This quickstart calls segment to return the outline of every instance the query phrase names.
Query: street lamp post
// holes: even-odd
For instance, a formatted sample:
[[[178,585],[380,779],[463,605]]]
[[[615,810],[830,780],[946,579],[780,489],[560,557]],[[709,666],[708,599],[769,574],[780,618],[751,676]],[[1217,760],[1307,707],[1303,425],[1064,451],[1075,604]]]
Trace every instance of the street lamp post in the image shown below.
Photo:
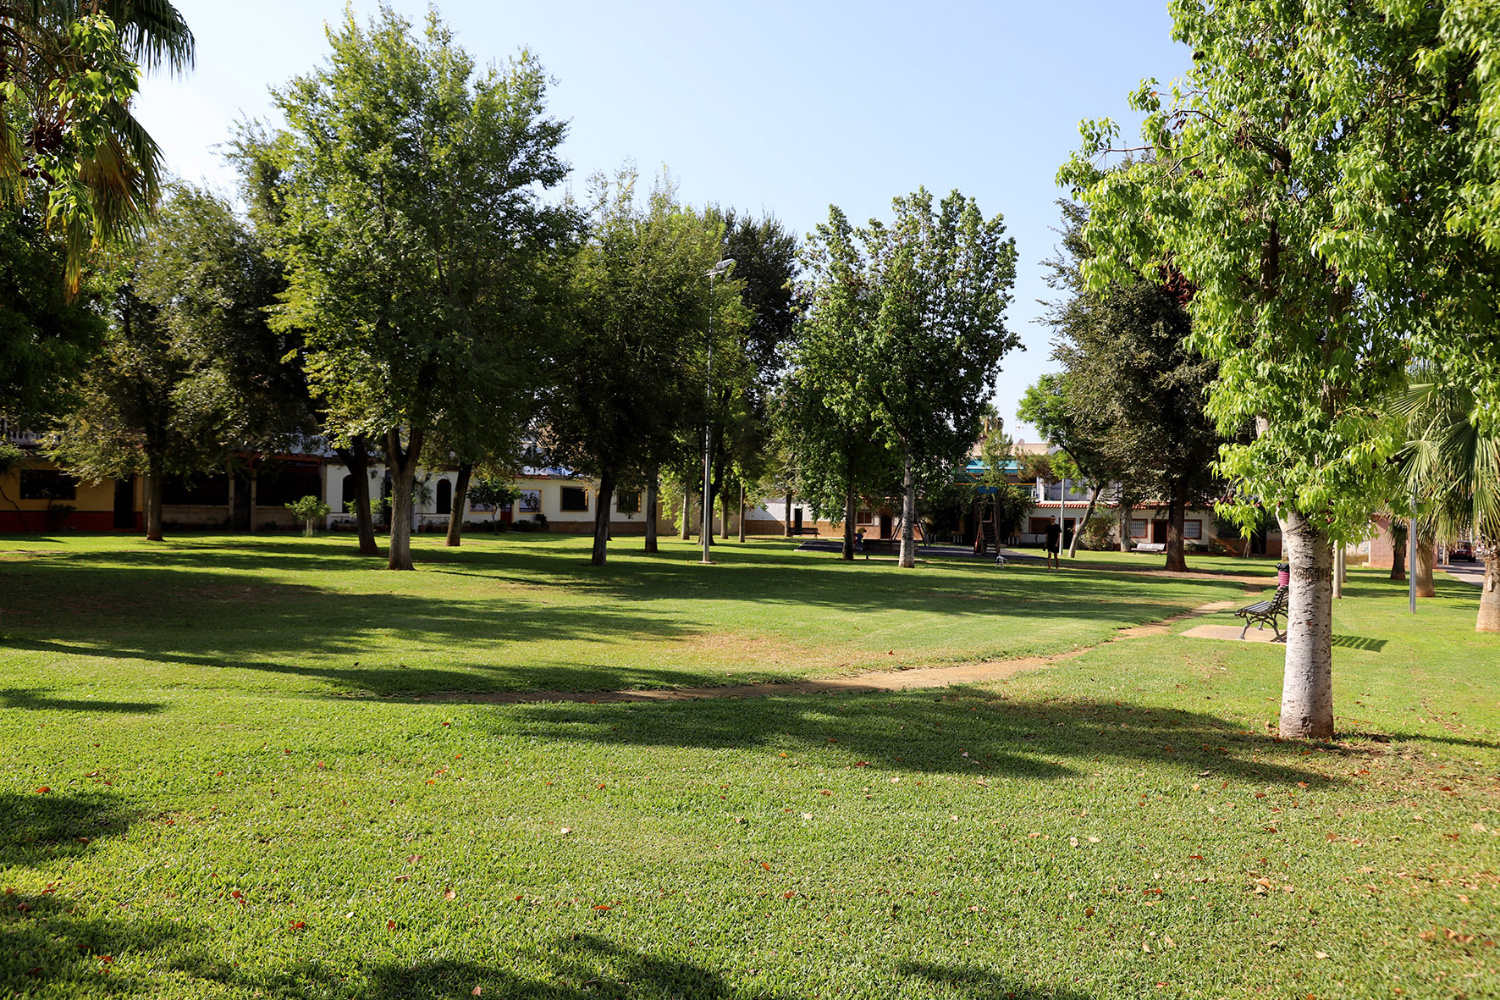
[[[706,273],[710,283],[710,309],[708,327],[708,359],[706,385],[705,436],[705,448],[703,474],[701,532],[702,557],[701,564],[711,564],[712,512],[710,496],[711,484],[711,470],[713,435],[712,430],[712,382],[713,336],[712,332],[714,305],[713,287],[715,279],[729,270],[735,263],[734,259],[728,258],[720,261]]]

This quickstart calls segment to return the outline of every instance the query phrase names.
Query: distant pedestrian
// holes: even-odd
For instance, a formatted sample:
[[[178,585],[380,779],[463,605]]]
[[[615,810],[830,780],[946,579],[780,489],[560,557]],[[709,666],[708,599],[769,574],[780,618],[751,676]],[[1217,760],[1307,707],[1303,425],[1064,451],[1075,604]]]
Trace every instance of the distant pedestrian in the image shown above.
[[[1060,569],[1060,559],[1059,555],[1063,530],[1059,524],[1054,521],[1046,527],[1044,546],[1048,571],[1055,569]]]

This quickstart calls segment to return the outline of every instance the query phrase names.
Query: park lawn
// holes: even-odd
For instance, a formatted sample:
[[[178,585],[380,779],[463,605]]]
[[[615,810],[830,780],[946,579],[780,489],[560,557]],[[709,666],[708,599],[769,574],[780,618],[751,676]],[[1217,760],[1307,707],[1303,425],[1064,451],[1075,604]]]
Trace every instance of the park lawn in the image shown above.
[[[385,696],[441,691],[592,690],[728,684],[1057,652],[1101,641],[1119,628],[1163,618],[1205,602],[1243,594],[1239,582],[1191,580],[1147,581],[1097,558],[1069,569],[1085,578],[1057,588],[1037,562],[997,568],[989,560],[934,560],[913,573],[895,573],[890,559],[844,563],[832,553],[799,552],[781,538],[719,545],[716,567],[699,566],[695,547],[670,539],[659,556],[646,557],[638,538],[616,540],[608,567],[588,566],[588,537],[479,534],[454,551],[433,535],[416,539],[417,573],[396,576],[354,553],[350,537],[188,536],[155,546],[134,538],[98,536],[0,539],[0,569],[9,595],[0,609],[11,655],[24,650],[32,685],[104,679],[128,664],[135,685]]]
[[[150,558],[139,542],[86,538],[5,544],[45,552],[0,564],[0,995],[231,997],[711,997],[1481,997],[1498,995],[1500,829],[1500,640],[1472,633],[1477,591],[1445,580],[1413,621],[1398,586],[1358,571],[1336,613],[1337,742],[1307,745],[1273,738],[1281,650],[1166,635],[1112,642],[1002,683],[947,691],[639,704],[446,704],[347,695],[379,686],[341,673],[232,667],[232,640],[201,635],[222,625],[261,664],[410,643],[472,661],[379,680],[398,693],[558,684],[548,638],[513,629],[486,655],[480,622],[384,634],[350,611],[354,596],[473,604],[548,600],[610,622],[632,598],[643,603],[641,636],[616,623],[583,675],[622,682],[745,677],[730,646],[700,640],[722,625],[775,633],[788,644],[862,649],[887,598],[912,617],[907,657],[959,657],[988,617],[995,649],[1066,649],[1107,637],[1096,624],[1163,616],[1102,606],[1132,589],[1190,604],[1227,595],[1215,581],[1142,580],[1101,557],[1084,572],[933,566],[908,574],[874,561],[844,568],[767,542],[725,559],[712,579],[624,564],[591,588],[574,540],[499,539],[440,567],[395,576],[350,569],[335,550],[259,540],[236,560],[227,539],[187,540]],[[972,610],[968,595],[1011,584],[1051,614]],[[254,607],[223,599],[200,611],[194,588],[260,588]],[[512,672],[484,659],[501,648],[536,672]],[[345,631],[337,650],[321,632],[319,610]],[[819,594],[803,610],[768,594]],[[251,627],[256,605],[270,616],[264,635]]]

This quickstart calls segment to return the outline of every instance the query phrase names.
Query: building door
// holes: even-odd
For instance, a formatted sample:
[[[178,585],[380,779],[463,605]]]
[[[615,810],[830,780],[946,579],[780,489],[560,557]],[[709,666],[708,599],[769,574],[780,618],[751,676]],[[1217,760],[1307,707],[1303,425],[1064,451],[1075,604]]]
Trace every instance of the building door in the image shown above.
[[[1166,544],[1168,540],[1169,521],[1164,520],[1152,520],[1151,542],[1159,544]]]
[[[1063,525],[1062,548],[1067,549],[1071,547],[1076,522],[1076,518],[1064,518]]]
[[[136,527],[133,477],[123,477],[115,480],[113,512],[113,527],[118,530],[132,530]]]
[[[251,531],[251,476],[247,470],[234,471],[233,507],[231,511],[231,529],[238,531]]]
[[[793,508],[793,515],[792,533],[798,535],[802,534],[803,524],[803,508]]]
[[[893,520],[891,515],[887,514],[881,514],[879,520],[879,537],[882,539],[890,539],[892,535]]]

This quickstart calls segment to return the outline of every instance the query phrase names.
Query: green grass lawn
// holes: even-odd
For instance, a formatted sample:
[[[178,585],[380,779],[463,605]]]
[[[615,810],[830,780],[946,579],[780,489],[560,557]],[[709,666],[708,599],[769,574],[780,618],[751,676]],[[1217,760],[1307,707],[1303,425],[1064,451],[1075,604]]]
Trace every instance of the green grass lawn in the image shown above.
[[[1245,592],[1233,579],[1175,580],[1133,573],[1158,561],[1110,554],[1082,558],[1051,575],[1032,565],[937,561],[906,573],[878,560],[850,565],[773,541],[721,546],[719,567],[698,567],[687,545],[647,560],[625,539],[604,571],[586,567],[586,540],[548,536],[476,538],[456,552],[420,539],[416,574],[384,574],[348,553],[349,539],[194,537],[157,546],[119,537],[0,538],[0,995],[214,997],[709,997],[1483,997],[1500,995],[1500,720],[1500,640],[1472,633],[1477,589],[1446,581],[1412,620],[1401,587],[1358,571],[1336,613],[1337,743],[1280,743],[1270,734],[1279,695],[1281,648],[1162,636],[1106,643],[1116,629]],[[983,687],[881,695],[819,695],[661,704],[463,704],[420,701],[432,692],[725,684],[1068,650],[1098,646],[1052,667]],[[1244,573],[1241,561],[1197,559],[1193,567]]]

